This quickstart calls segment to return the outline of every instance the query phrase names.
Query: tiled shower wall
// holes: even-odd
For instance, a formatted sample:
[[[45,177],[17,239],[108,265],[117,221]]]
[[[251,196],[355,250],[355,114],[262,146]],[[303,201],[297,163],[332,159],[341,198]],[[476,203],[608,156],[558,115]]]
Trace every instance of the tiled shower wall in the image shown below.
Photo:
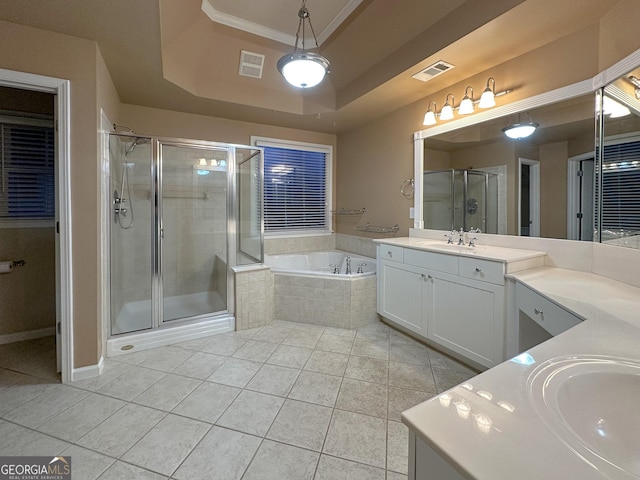
[[[236,323],[236,330],[243,330],[266,325],[271,323],[274,318],[274,294],[273,275],[267,267],[258,269],[244,269],[235,271],[235,291],[236,307],[235,311]]]

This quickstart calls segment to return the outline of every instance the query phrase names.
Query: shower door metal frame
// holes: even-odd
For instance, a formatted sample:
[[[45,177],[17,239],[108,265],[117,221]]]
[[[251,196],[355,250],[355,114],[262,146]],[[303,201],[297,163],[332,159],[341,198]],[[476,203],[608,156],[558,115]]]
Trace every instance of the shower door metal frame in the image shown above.
[[[481,170],[467,169],[443,169],[439,170],[423,171],[423,195],[423,199],[425,193],[424,180],[424,176],[428,174],[443,173],[450,173],[451,200],[450,229],[452,232],[455,228],[455,221],[456,217],[455,210],[456,180],[455,176],[456,172],[463,172],[463,190],[462,194],[463,198],[462,209],[462,227],[464,231],[468,231],[466,207],[468,190],[468,172],[479,174],[484,176],[484,184],[485,189],[484,196],[484,205],[482,221],[482,231],[485,233],[487,221],[487,210],[489,186],[489,176],[493,175],[497,176],[497,174]],[[423,219],[423,226],[420,228],[425,228]]]
[[[189,322],[196,322],[214,313],[217,315],[234,314],[234,276],[231,267],[236,265],[235,248],[229,248],[236,243],[235,212],[235,178],[236,148],[251,148],[251,147],[225,143],[165,137],[157,137],[153,143],[154,147],[152,162],[152,192],[154,215],[154,226],[152,236],[153,252],[152,273],[154,298],[152,312],[152,329],[164,328]],[[163,189],[162,184],[163,170],[162,145],[186,148],[213,149],[223,149],[227,151],[227,207],[226,212],[227,216],[226,255],[227,259],[226,278],[227,282],[226,309],[218,312],[211,312],[184,318],[165,321],[163,317],[164,311],[164,298],[162,268],[162,254],[164,233],[163,216]]]

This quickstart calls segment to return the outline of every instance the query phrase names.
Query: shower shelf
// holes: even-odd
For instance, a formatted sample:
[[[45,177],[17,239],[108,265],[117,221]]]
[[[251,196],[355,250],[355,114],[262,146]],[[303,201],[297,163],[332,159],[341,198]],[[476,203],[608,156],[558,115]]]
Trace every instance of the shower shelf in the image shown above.
[[[395,225],[391,227],[385,226],[377,226],[367,223],[363,225],[356,226],[356,230],[366,232],[373,233],[377,233],[390,234],[395,233],[399,231],[399,225]]]
[[[207,201],[211,198],[209,193],[205,192],[163,192],[162,198],[188,199],[193,199]],[[147,197],[149,200],[152,196],[152,192],[147,190]]]
[[[339,209],[330,211],[333,215],[352,216],[356,216],[363,215],[367,210],[366,208],[351,210],[350,210],[342,208]]]

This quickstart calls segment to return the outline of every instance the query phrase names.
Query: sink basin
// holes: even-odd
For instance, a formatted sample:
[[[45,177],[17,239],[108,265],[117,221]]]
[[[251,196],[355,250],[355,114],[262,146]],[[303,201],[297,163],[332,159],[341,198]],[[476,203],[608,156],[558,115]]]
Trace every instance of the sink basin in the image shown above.
[[[544,363],[534,371],[528,380],[528,389],[536,411],[551,430],[577,455],[607,477],[618,479],[640,479],[640,363],[612,357],[587,356],[583,357],[561,357]]]

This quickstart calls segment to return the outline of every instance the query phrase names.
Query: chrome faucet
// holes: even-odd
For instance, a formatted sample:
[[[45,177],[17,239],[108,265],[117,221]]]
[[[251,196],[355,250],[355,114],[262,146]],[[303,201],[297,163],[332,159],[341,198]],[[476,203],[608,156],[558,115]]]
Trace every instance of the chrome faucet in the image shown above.
[[[363,268],[363,267],[367,265],[367,263],[363,263],[359,264],[357,271],[358,274],[360,274],[364,273]]]
[[[330,264],[329,267],[333,269],[333,274],[339,274],[339,268],[337,264]]]
[[[351,268],[351,258],[352,257],[348,256],[346,258],[346,269],[345,274],[349,275],[352,273]]]
[[[453,244],[453,239],[452,241],[453,236],[457,233],[453,230],[448,234],[443,235],[446,237],[448,237],[447,244]]]
[[[477,237],[472,237],[469,241],[469,247],[475,247],[476,245],[475,241],[477,240]]]
[[[464,231],[462,227],[461,227],[459,232],[457,233],[459,234],[458,245],[460,245],[464,246]]]

